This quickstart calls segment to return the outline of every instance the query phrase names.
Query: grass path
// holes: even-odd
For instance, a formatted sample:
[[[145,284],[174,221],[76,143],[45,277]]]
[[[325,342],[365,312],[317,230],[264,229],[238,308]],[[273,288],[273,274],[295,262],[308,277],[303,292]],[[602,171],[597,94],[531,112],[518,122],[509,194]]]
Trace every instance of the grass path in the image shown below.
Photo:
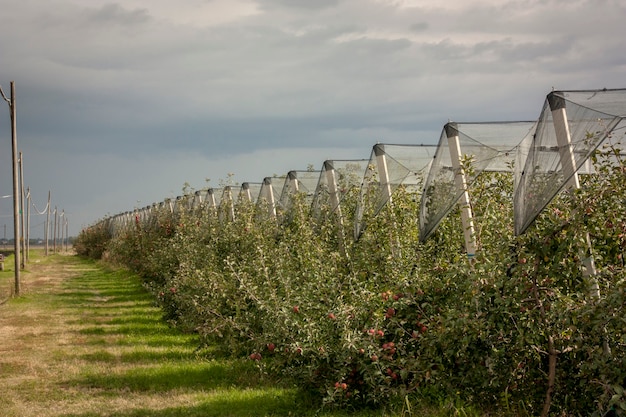
[[[55,255],[47,257],[39,256],[29,262],[27,271],[22,274],[22,295],[0,305],[0,415],[4,417],[73,417],[106,416],[126,417],[205,416],[321,415],[302,402],[295,390],[275,387],[261,377],[251,361],[214,358],[209,350],[197,351],[197,342],[192,335],[182,335],[162,322],[160,313],[135,277],[119,271],[107,271],[92,262],[72,256]],[[12,271],[0,272],[0,286],[3,292],[12,282]]]

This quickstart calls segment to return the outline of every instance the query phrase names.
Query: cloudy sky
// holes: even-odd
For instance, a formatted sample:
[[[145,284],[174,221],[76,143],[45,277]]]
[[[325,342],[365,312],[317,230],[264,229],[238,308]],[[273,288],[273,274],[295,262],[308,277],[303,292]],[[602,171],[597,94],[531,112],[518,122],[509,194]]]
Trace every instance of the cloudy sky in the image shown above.
[[[186,182],[194,189],[220,185],[232,172],[234,182],[260,182],[265,177],[314,166],[319,169],[325,159],[366,159],[375,143],[436,143],[446,121],[535,120],[539,115],[545,96],[553,89],[626,88],[626,3],[622,0],[180,0],[127,0],[123,2],[87,0],[0,0],[0,84],[8,95],[11,81],[15,81],[19,149],[23,152],[25,186],[30,187],[32,198],[31,236],[42,236],[45,217],[35,212],[44,208],[50,190],[53,206],[65,211],[72,235],[101,218],[180,195]],[[12,194],[9,108],[0,101],[0,196]],[[7,237],[12,237],[11,198],[0,198],[0,225],[7,224]]]

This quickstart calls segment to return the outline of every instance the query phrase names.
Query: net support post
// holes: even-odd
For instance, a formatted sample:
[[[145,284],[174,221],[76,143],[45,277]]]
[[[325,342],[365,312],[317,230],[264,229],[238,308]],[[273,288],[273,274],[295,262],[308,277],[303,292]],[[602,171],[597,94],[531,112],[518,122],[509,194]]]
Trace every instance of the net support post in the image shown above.
[[[240,194],[243,199],[248,202],[252,202],[253,201],[252,199],[249,183],[245,182],[244,182],[241,187],[241,194]]]
[[[299,191],[300,186],[299,183],[297,176],[297,172],[293,171],[289,171],[288,176],[289,186],[292,194],[297,194]]]
[[[374,153],[376,158],[377,168],[379,176],[380,183],[383,194],[386,200],[390,203],[392,202],[392,192],[391,185],[389,180],[389,176],[387,163],[386,156],[384,151],[380,145],[374,145]]]
[[[324,173],[326,176],[326,180],[328,187],[329,196],[331,212],[335,213],[338,232],[339,248],[341,253],[345,256],[347,255],[345,238],[344,233],[344,225],[342,212],[340,204],[340,201],[335,169],[330,161],[325,161],[323,167]]]
[[[288,171],[287,178],[289,182],[285,190],[283,190],[283,194],[288,191],[288,196],[281,195],[281,200],[286,206],[282,208],[288,211],[295,209],[293,203],[296,197],[301,191],[301,185],[299,180],[297,171]],[[302,216],[303,214],[303,206],[300,204],[297,205],[298,214]],[[306,188],[302,190],[302,191],[306,191]]]
[[[234,205],[233,200],[231,186],[225,186],[223,190],[223,195],[219,206],[224,206],[225,210],[219,210],[227,216],[227,221],[234,221],[235,217]]]
[[[211,187],[207,190],[206,201],[210,212],[214,212],[215,211],[217,207],[214,191]]]
[[[122,219],[122,226],[124,231],[125,231],[129,230],[130,224],[130,211],[129,213],[128,211],[124,213]],[[46,240],[49,240],[49,238],[47,235]]]
[[[201,207],[203,202],[202,198],[201,191],[195,191],[192,203],[192,208],[193,210],[197,210]]]
[[[381,145],[377,144],[373,149],[376,159],[377,168],[379,176],[380,184],[384,197],[391,208],[392,202],[392,193],[393,193],[389,176],[388,166],[385,152]],[[399,251],[400,243],[397,234],[392,239],[392,253],[396,256],[400,255]],[[392,212],[394,235],[397,226]]]
[[[580,185],[577,173],[575,157],[571,141],[571,136],[569,126],[567,119],[566,105],[565,100],[552,92],[548,97],[548,102],[550,106],[560,159],[563,171],[564,178],[568,178],[567,187],[576,189],[580,188]]]
[[[124,212],[117,216],[116,223],[116,225],[120,233],[126,230],[127,224],[127,216],[126,212]],[[45,235],[44,240],[48,237],[46,236]]]
[[[270,219],[276,219],[276,208],[275,197],[273,189],[272,182],[270,177],[266,177],[263,181],[263,185],[264,195],[262,196],[266,201],[268,205],[267,209],[268,211],[268,215]]]
[[[337,213],[337,224],[343,229],[343,221],[342,212],[341,208],[337,182],[336,177],[336,173],[333,166],[330,162],[326,161],[324,164],[324,172],[326,177],[326,181],[328,186],[329,198],[331,211]]]
[[[571,135],[568,122],[566,107],[566,100],[552,91],[547,98],[551,112],[559,151],[561,164],[564,172],[564,178],[570,178],[565,186],[570,189],[576,189],[580,188],[580,184],[576,167],[576,163],[571,140]],[[590,286],[589,290],[589,294],[592,299],[598,300],[601,295],[598,281],[596,277],[597,271],[592,250],[592,245],[589,232],[585,232],[586,253],[582,255],[583,271],[583,276],[587,278]],[[603,350],[606,355],[611,355],[611,349],[608,342],[608,337],[603,337]]]
[[[564,99],[553,92],[548,95],[548,101],[552,115],[561,164],[562,165],[564,178],[569,178],[566,187],[572,189],[576,189],[580,188],[580,184],[576,167],[576,163],[571,140],[571,135],[567,118],[566,103]],[[588,253],[583,258],[583,264],[584,266],[583,275],[587,277],[596,275],[597,273],[593,256],[591,256],[591,241],[587,231],[586,238]],[[591,296],[599,298],[600,294],[598,285],[596,280],[592,280]]]
[[[468,257],[471,258],[475,255],[477,246],[475,238],[475,230],[473,220],[473,215],[470,203],[469,193],[467,187],[467,180],[465,172],[461,165],[461,152],[459,136],[457,127],[455,123],[447,123],[445,128],[452,165],[455,173],[455,183],[457,187],[462,193],[459,200],[460,211],[466,251]]]
[[[183,208],[184,210],[183,203],[184,205],[183,197],[181,196],[177,196],[175,202],[174,209],[175,213],[179,213],[184,212]]]

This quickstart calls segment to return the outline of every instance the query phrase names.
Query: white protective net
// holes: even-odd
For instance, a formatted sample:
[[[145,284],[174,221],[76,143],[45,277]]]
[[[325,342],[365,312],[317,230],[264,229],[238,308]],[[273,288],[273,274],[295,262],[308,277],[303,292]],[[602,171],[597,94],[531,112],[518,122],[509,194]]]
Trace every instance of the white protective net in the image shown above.
[[[357,160],[326,160],[323,164],[323,168],[320,172],[311,207],[313,218],[319,221],[323,212],[340,212],[340,205],[345,196],[361,186],[361,182],[370,159],[359,159]]]
[[[624,135],[626,111],[626,89],[612,90],[599,90],[571,91],[555,91],[547,95],[537,126],[536,134],[522,146],[515,176],[515,191],[514,200],[515,234],[523,234],[543,209],[561,189],[572,186],[577,186],[577,172],[590,170],[585,164],[593,152],[606,140],[620,141]]]
[[[256,203],[258,212],[257,214],[262,218],[266,217],[274,218],[276,215],[277,190],[273,183],[273,179],[277,183],[282,182],[280,178],[265,177],[261,186]]]
[[[207,191],[199,190],[193,194],[191,207],[192,205],[192,210],[197,211],[201,209],[203,205],[204,200],[203,199],[203,194]]]
[[[262,183],[244,182],[241,186],[239,194],[238,202],[242,203],[246,202],[247,203],[256,203],[259,197],[260,191],[263,185]]]
[[[441,221],[454,207],[465,190],[482,171],[492,171],[513,172],[519,144],[534,133],[536,122],[524,121],[509,122],[463,123],[447,123],[442,130],[437,150],[429,171],[422,193],[420,208],[420,241],[424,241],[434,232]],[[465,186],[457,182],[463,166],[459,167],[454,158],[468,164],[469,169],[465,171]]]
[[[367,169],[364,175],[354,223],[354,237],[357,241],[366,228],[369,220],[378,215],[384,206],[390,202],[394,193],[401,187],[408,193],[413,194],[417,200],[422,189],[425,178],[436,150],[435,145],[411,145],[375,144],[372,150]]]
[[[209,188],[204,195],[203,198],[204,203],[208,208],[210,212],[214,212],[219,207],[221,200],[222,194],[219,189]]]
[[[280,195],[280,205],[283,210],[288,211],[292,206],[293,200],[298,196],[302,196],[305,204],[311,205],[313,200],[314,195],[320,176],[320,171],[303,171],[293,170],[288,172]]]
[[[239,199],[240,193],[240,186],[232,186],[228,185],[223,187],[221,191],[221,195],[220,202],[218,208],[218,216],[220,221],[233,221],[235,218],[235,208]]]

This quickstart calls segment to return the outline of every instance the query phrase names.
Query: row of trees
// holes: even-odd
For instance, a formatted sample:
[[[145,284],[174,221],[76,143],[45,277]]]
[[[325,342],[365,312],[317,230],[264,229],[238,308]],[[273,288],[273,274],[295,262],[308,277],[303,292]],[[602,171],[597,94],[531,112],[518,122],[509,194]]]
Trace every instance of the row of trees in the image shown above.
[[[626,301],[626,279],[624,259],[626,248],[626,168],[617,148],[607,147],[594,154],[595,174],[581,176],[581,188],[558,195],[523,236],[515,236],[513,222],[513,179],[510,173],[482,172],[470,186],[475,223],[476,255],[470,260],[465,254],[459,211],[445,218],[430,239],[420,243],[418,232],[419,199],[400,187],[394,192],[393,203],[368,220],[368,227],[357,241],[342,241],[329,206],[312,216],[303,196],[296,196],[289,209],[276,219],[257,215],[264,208],[242,201],[232,221],[203,205],[186,209],[154,208],[148,217],[139,217],[114,235],[107,218],[82,231],[75,244],[77,253],[121,264],[140,274],[173,325],[198,333],[204,343],[217,346],[230,355],[246,355],[268,373],[293,379],[303,389],[318,392],[325,404],[348,407],[385,405],[408,397],[433,401],[458,400],[503,413],[600,415],[610,409],[622,416],[626,410],[626,320],[622,311]],[[342,215],[350,221],[362,193],[354,187],[344,195]],[[584,270],[591,258],[598,273],[590,277]],[[471,174],[470,160],[464,168]]]

